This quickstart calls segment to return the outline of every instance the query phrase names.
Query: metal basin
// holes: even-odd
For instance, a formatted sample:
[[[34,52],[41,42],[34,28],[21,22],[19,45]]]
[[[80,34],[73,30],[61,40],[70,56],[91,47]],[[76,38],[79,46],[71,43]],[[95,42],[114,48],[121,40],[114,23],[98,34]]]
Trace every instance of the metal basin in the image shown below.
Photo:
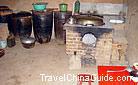
[[[21,42],[23,46],[23,47],[29,49],[34,47],[35,45],[35,40],[36,42],[35,38],[31,37],[27,37],[29,38],[23,38],[22,37]]]
[[[103,18],[102,17],[94,16],[80,15],[74,17],[76,20],[76,24],[78,24],[88,26],[101,26],[105,24],[103,21]]]

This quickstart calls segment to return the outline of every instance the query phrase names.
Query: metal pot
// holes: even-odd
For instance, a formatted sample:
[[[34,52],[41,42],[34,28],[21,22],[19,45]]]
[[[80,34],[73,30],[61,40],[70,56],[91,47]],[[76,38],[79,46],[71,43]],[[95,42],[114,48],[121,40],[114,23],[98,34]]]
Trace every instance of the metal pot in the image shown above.
[[[103,21],[103,18],[96,16],[91,16],[81,15],[77,15],[79,16],[74,16],[74,17],[76,20],[76,24],[78,24],[88,26],[101,26],[105,24]]]
[[[35,42],[36,40],[32,37],[27,37],[29,38],[21,38],[21,42],[24,48],[28,48],[26,49],[33,48],[35,44]]]

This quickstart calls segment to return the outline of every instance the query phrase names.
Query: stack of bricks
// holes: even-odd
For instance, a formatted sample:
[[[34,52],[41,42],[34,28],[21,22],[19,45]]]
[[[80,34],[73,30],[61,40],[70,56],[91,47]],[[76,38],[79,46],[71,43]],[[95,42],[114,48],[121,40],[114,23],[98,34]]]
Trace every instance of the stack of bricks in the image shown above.
[[[110,63],[111,56],[112,52],[112,32],[108,34],[103,34],[103,36],[98,39],[96,46],[96,55],[95,56],[97,61],[97,65],[109,65]]]
[[[99,65],[109,65],[110,63],[111,56],[112,52],[112,32],[108,33],[106,33],[101,36],[97,39],[96,47],[95,47],[93,51],[92,49],[91,55],[94,55],[96,59],[96,63]],[[78,32],[73,30],[74,27],[73,26],[64,27],[66,28],[66,53],[69,55],[73,55],[75,50],[77,53],[77,55],[81,55],[82,56],[86,55],[86,47],[87,49],[86,45],[83,44],[81,40],[82,38],[81,33]]]
[[[77,55],[83,55],[84,54],[83,45],[81,41],[81,39],[80,34],[71,30],[66,30],[66,53],[70,55],[73,55],[75,50],[77,53]]]

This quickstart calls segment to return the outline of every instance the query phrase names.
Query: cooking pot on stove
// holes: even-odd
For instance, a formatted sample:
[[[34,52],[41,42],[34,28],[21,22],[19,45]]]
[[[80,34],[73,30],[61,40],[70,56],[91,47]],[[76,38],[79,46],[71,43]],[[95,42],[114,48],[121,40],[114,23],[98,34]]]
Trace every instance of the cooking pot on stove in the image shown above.
[[[105,24],[103,21],[103,18],[98,16],[94,16],[82,15],[78,15],[73,17],[76,19],[76,24],[77,24],[88,26],[101,26]]]

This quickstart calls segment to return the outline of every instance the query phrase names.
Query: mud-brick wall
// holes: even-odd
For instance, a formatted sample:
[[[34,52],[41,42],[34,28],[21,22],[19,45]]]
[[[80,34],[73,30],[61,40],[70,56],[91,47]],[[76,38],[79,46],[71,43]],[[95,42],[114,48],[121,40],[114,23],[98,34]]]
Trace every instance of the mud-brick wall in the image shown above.
[[[128,59],[132,65],[134,62],[138,62],[138,6],[137,8],[138,4],[138,0],[135,0],[131,1],[133,0],[128,0],[128,8],[129,6],[128,13],[128,20],[126,28],[127,28],[126,33],[127,38],[128,42],[128,48],[127,55]]]
[[[40,0],[0,0],[0,5],[8,5],[12,8],[18,10],[31,10],[32,8],[32,3],[39,1]],[[58,5],[64,1],[66,3],[67,3],[69,8],[67,9],[71,10],[72,8],[73,3],[77,0],[43,0],[41,1],[48,2],[48,7],[53,7],[58,8],[59,6]],[[97,3],[116,3],[114,4],[119,3],[123,3],[124,0],[80,0],[80,2],[87,2],[94,3],[92,2]]]

